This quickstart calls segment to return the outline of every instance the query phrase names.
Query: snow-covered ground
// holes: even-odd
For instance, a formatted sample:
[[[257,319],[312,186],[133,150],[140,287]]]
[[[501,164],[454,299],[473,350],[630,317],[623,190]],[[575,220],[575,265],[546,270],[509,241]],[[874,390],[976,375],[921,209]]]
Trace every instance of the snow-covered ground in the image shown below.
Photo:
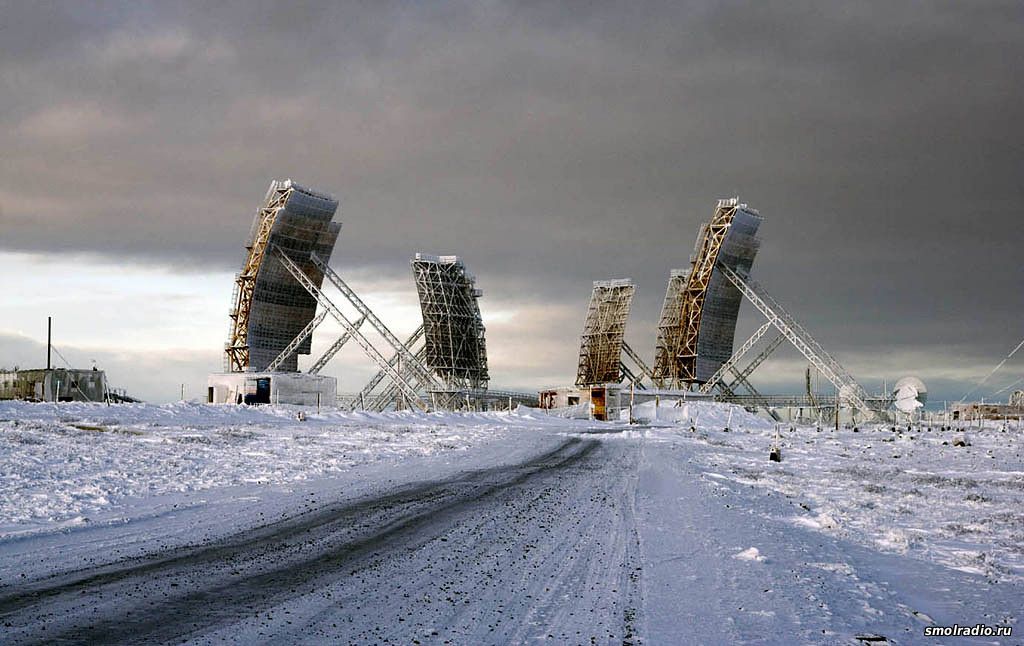
[[[158,641],[183,629],[194,640],[365,641],[511,643],[548,639],[572,643],[856,643],[855,636],[884,635],[890,643],[919,643],[927,625],[1016,625],[1024,599],[1024,431],[996,426],[967,433],[968,446],[954,446],[955,432],[931,430],[781,428],[782,463],[767,460],[776,425],[730,406],[702,402],[646,404],[633,412],[640,425],[557,418],[525,408],[513,413],[446,414],[326,412],[299,420],[295,408],[188,404],[112,406],[0,402],[0,618],[10,622],[13,642],[53,636],[35,617],[60,617],[57,638],[129,639],[144,625]],[[976,643],[1020,643],[1016,636]]]
[[[461,451],[531,429],[585,427],[587,423],[552,419],[539,413],[428,414],[303,411],[304,420],[299,421],[297,408],[282,406],[259,407],[181,403],[157,406],[142,404],[112,406],[82,403],[43,404],[7,401],[0,406],[0,539],[86,524],[111,517],[132,518],[133,510],[149,498],[219,489],[239,485],[278,485],[345,473],[358,466],[374,463],[396,464],[409,457]]]
[[[887,552],[894,552],[984,576],[992,580],[1024,580],[1024,432],[998,424],[966,432],[967,447],[953,444],[965,434],[935,428],[872,426],[851,429],[781,426],[782,463],[768,462],[775,425],[759,421],[752,426],[734,425],[731,433],[723,432],[724,423],[699,425],[699,433],[681,433],[676,430],[656,430],[650,432],[649,440],[686,443],[692,450],[693,459],[703,467],[706,477],[773,491],[799,502],[788,521]]]

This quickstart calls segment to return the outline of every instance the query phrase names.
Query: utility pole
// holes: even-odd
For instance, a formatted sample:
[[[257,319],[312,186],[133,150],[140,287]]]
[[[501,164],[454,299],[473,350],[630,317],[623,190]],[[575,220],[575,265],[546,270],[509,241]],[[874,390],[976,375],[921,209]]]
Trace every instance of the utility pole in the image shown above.
[[[399,389],[398,401],[396,403],[396,410],[404,410],[404,394],[400,387]],[[400,378],[402,373],[402,358],[401,353],[399,353],[397,365],[397,372]]]
[[[51,362],[52,338],[52,317],[48,315],[47,320],[47,362],[46,366],[48,371],[50,370],[52,365]]]

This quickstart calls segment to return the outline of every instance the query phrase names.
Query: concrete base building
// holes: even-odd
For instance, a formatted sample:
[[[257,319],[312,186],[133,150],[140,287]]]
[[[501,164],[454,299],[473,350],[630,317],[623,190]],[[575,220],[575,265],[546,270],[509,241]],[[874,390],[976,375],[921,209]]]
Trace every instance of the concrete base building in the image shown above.
[[[337,398],[337,379],[330,376],[291,372],[235,372],[211,374],[208,378],[207,402],[221,404],[285,404],[305,406],[334,406]]]
[[[241,272],[236,276],[230,316],[230,336],[225,348],[225,372],[208,375],[208,403],[255,404],[279,403],[307,406],[336,406],[337,379],[317,374],[324,360],[316,362],[309,373],[298,373],[298,355],[310,354],[313,332],[327,314],[316,315],[317,301],[289,272],[284,262],[292,263],[319,289],[324,277],[314,260],[329,261],[342,224],[332,221],[339,202],[331,196],[302,186],[290,180],[272,182],[252,224],[246,244],[246,257]]]

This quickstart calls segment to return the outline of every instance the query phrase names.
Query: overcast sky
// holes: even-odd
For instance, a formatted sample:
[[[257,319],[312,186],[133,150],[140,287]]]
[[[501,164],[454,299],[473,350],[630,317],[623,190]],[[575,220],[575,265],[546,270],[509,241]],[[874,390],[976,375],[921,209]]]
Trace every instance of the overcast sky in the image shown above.
[[[171,399],[186,382],[191,396],[202,396],[207,372],[220,369],[233,273],[242,265],[244,237],[271,178],[288,178],[338,196],[343,229],[332,263],[399,333],[419,324],[408,259],[415,251],[460,255],[479,278],[494,385],[532,389],[572,381],[591,280],[630,277],[638,286],[627,338],[649,359],[669,269],[686,266],[699,223],[709,218],[717,198],[738,195],[765,216],[754,274],[870,391],[905,374],[920,374],[936,399],[957,399],[1024,337],[1023,201],[1024,195],[1024,6],[1018,1],[915,3],[380,2],[56,3],[0,0],[0,365],[38,365],[47,312],[56,315],[59,346],[73,363],[101,362],[114,383],[155,401]],[[754,379],[768,392],[800,387],[805,361],[782,350]],[[329,370],[353,391],[372,370],[370,362],[353,349],[336,358]],[[977,393],[989,396],[1024,375],[1022,352]],[[745,304],[739,334],[748,333],[760,322]],[[327,327],[314,347],[331,342]]]

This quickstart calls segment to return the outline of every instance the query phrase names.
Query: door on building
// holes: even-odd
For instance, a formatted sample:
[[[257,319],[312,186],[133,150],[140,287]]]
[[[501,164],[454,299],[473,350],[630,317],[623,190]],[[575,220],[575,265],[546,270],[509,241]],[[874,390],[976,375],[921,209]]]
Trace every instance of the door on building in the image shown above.
[[[607,416],[606,395],[607,391],[605,387],[592,387],[591,392],[591,401],[593,409],[594,420],[607,421]]]
[[[271,401],[271,379],[268,377],[265,377],[256,379],[256,392],[255,403],[264,404],[269,404]]]
[[[259,404],[270,404],[270,377],[261,377],[254,380],[247,380],[246,393],[244,399],[244,403],[248,405]]]

